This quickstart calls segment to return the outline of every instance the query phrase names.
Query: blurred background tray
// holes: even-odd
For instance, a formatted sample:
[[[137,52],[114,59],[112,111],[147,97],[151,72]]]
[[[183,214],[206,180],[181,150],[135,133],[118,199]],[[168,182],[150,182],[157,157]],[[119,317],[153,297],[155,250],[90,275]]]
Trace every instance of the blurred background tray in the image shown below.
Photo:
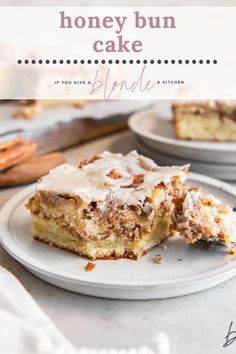
[[[6,141],[15,137],[20,136],[28,140],[33,140],[37,142],[38,146],[37,154],[45,153],[63,149],[77,144],[86,142],[121,130],[127,128],[127,120],[130,115],[136,111],[145,108],[150,105],[150,101],[112,101],[108,102],[102,102],[90,103],[83,108],[79,108],[64,106],[45,108],[35,117],[31,120],[17,119],[12,117],[12,113],[17,106],[12,102],[0,105],[0,142]]]

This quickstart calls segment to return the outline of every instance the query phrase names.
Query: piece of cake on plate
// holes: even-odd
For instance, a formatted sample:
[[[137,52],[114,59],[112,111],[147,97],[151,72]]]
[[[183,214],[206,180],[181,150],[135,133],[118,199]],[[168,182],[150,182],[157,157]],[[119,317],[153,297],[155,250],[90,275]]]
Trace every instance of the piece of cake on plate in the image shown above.
[[[16,102],[18,106],[13,112],[12,115],[15,118],[23,119],[27,120],[31,120],[39,114],[43,108],[48,108],[68,106],[79,108],[83,108],[87,103],[87,101],[83,100],[65,100],[57,99],[59,100],[54,100],[48,99],[50,100],[17,100]]]
[[[125,155],[105,152],[88,160],[83,161],[79,166],[73,166],[66,164],[57,167],[39,181],[35,195],[29,201],[27,206],[30,210],[32,215],[32,231],[34,239],[92,259],[111,259],[126,258],[137,259],[168,238],[173,230],[172,216],[186,193],[185,182],[188,166],[180,167],[160,167],[151,160],[133,151]]]
[[[150,159],[133,151],[125,155],[105,152],[92,158],[81,162],[79,166],[64,164],[54,169],[39,181],[35,194],[28,202],[27,206],[32,215],[32,234],[35,239],[56,247],[93,259],[113,259],[124,258],[137,259],[168,238],[177,234],[184,237],[187,243],[193,243],[199,240],[204,240],[223,244],[229,246],[236,241],[236,214],[231,208],[222,206],[221,202],[211,196],[203,196],[199,188],[187,189],[185,182],[188,172],[188,166],[178,167],[160,167]]]
[[[179,101],[172,105],[174,128],[176,138],[181,139],[208,141],[236,141],[236,101],[208,101],[184,102]]]
[[[187,243],[194,243],[199,240],[203,240],[209,242],[219,243],[231,247],[231,245],[236,243],[236,214],[232,209],[222,204],[221,201],[210,195],[204,195],[199,187],[191,188],[186,194],[183,200],[182,207],[177,212],[176,230],[178,231],[180,235],[184,237]]]

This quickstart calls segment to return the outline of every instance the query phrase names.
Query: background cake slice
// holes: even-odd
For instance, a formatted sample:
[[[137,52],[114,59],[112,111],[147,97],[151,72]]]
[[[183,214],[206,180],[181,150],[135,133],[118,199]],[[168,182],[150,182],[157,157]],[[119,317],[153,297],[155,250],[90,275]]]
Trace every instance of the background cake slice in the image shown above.
[[[236,102],[232,101],[227,102],[225,101],[200,101],[196,102],[177,102],[172,105],[174,128],[176,138],[181,139],[215,141],[236,141]]]
[[[81,100],[61,100],[57,99],[53,100],[49,99],[50,100],[44,100],[40,99],[42,100],[20,100],[16,101],[18,105],[17,109],[13,110],[12,116],[15,118],[21,118],[27,120],[31,120],[39,114],[43,108],[46,108],[62,106],[70,106],[78,108],[81,108],[85,106],[88,102],[89,101]]]
[[[176,207],[186,193],[185,186],[187,167],[160,167],[151,160],[140,155],[133,151],[126,155],[116,154],[105,152],[88,160],[83,161],[78,167],[65,164],[53,170],[39,182],[35,195],[29,200],[28,205],[32,215],[32,232],[34,238],[47,244],[61,248],[92,259],[115,259],[124,257],[133,259],[137,259],[170,236],[172,225],[172,216]]]

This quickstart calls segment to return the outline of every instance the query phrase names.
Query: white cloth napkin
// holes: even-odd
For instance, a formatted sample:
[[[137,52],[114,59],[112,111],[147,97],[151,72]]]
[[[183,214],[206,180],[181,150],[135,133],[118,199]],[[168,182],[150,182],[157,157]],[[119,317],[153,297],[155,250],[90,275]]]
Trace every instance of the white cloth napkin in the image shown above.
[[[119,350],[113,349],[95,350],[91,350],[84,348],[77,350],[68,342],[58,330],[16,278],[4,268],[0,266],[0,354],[169,354],[169,342],[167,336],[163,333],[158,333],[154,342],[148,347],[142,347],[138,349],[133,348],[128,350],[124,349]]]
[[[60,354],[64,353],[75,354],[76,352],[70,344],[60,333],[49,319],[43,312],[32,298],[27,292],[16,278],[4,268],[0,267],[0,354],[44,354],[49,353]]]

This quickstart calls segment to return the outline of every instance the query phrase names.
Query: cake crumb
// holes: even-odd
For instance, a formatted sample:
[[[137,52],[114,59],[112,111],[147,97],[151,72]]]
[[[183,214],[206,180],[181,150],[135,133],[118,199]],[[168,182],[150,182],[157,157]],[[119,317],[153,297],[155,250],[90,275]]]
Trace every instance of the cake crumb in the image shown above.
[[[156,255],[155,257],[154,255],[153,262],[156,264],[161,264],[162,259],[160,255]]]
[[[136,188],[141,184],[144,182],[144,174],[137,174],[139,175],[134,175],[133,178],[133,182],[131,184],[127,185],[122,185],[121,188]]]
[[[178,258],[177,261],[182,261],[182,258]]]
[[[122,175],[119,173],[120,172],[115,169],[113,169],[106,175],[109,177],[113,179],[118,179],[122,178]]]
[[[134,175],[133,178],[133,184],[136,185],[142,184],[144,181],[144,174],[137,174],[139,175]]]
[[[85,267],[85,271],[89,272],[95,269],[96,265],[95,263],[89,262],[88,262]]]
[[[97,160],[101,159],[102,158],[98,155],[93,156],[91,159],[85,159],[81,161],[78,167],[81,169],[82,168],[87,165],[96,161]]]
[[[41,109],[39,105],[34,103],[34,104],[27,105],[16,109],[12,114],[13,118],[29,120],[31,120],[40,113]]]
[[[236,249],[232,249],[228,251],[228,254],[231,255],[235,255],[236,253]]]
[[[104,186],[107,187],[111,187],[115,185],[108,182],[104,182]]]

